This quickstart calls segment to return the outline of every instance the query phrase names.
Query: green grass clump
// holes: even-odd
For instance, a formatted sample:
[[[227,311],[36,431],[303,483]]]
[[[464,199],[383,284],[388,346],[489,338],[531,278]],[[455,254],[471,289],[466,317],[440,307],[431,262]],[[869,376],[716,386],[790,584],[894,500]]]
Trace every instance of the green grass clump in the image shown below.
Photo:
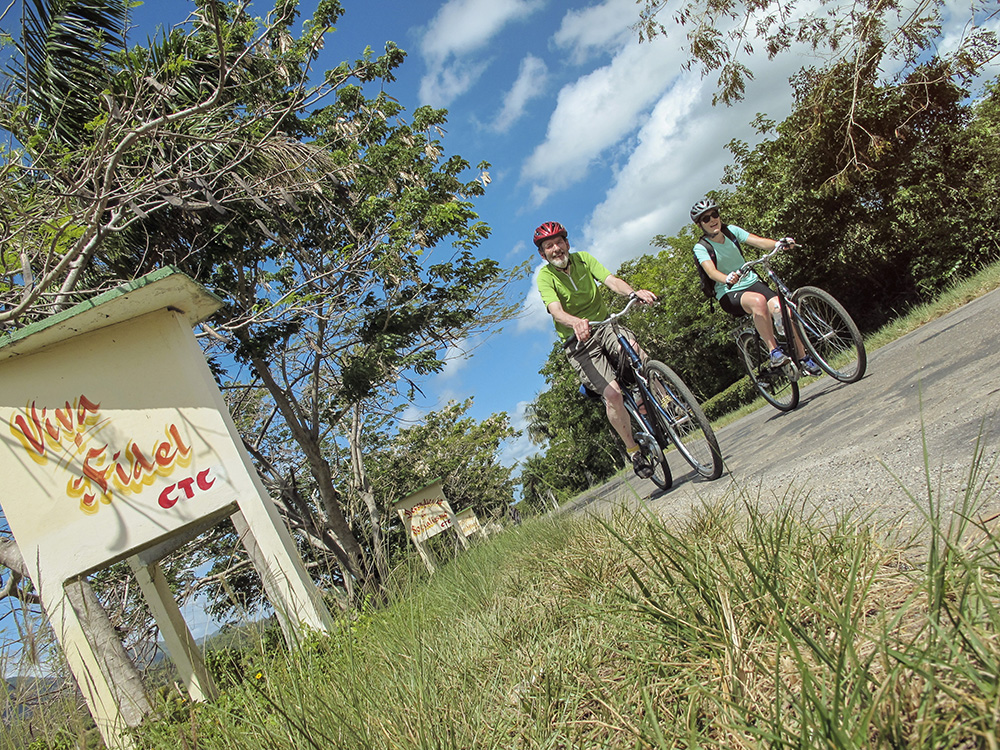
[[[807,498],[790,493],[775,504],[735,489],[720,504],[695,508],[686,519],[669,522],[651,513],[618,511],[608,520],[561,517],[535,519],[491,538],[442,567],[432,578],[415,567],[398,571],[393,604],[342,622],[332,635],[313,634],[293,653],[263,648],[246,656],[243,678],[230,680],[218,702],[177,709],[147,724],[138,735],[141,748],[268,748],[646,748],[713,747],[891,748],[996,747],[1000,710],[1000,548],[992,526],[978,517],[992,465],[978,452],[965,496],[949,509],[931,492],[915,497],[928,521],[919,545],[890,536],[888,522],[849,512],[824,520],[807,512]]]

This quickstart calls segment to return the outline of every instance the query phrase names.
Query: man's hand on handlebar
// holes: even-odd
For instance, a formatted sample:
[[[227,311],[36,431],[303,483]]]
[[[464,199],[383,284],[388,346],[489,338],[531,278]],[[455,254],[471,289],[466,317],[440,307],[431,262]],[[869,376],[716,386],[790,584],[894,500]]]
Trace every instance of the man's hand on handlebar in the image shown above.
[[[658,299],[655,294],[648,290],[641,289],[639,290],[634,290],[632,294],[644,304],[654,304]]]
[[[580,342],[584,342],[589,338],[591,330],[590,321],[586,319],[577,319],[573,324],[573,329],[576,336]]]

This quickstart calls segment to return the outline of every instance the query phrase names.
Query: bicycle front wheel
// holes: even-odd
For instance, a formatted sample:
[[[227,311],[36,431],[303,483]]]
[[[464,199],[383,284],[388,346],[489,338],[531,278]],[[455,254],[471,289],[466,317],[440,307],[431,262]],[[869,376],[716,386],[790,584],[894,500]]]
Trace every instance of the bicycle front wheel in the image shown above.
[[[648,361],[643,369],[655,402],[653,412],[660,426],[672,440],[681,454],[697,473],[706,479],[713,480],[720,476],[723,468],[722,458],[716,437],[707,418],[694,396],[676,373],[662,362]]]
[[[781,411],[791,411],[798,405],[800,395],[798,383],[789,378],[789,364],[776,368],[771,367],[768,347],[753,329],[742,331],[737,338],[736,342],[745,366],[753,383],[761,395],[773,406]]]
[[[853,383],[862,378],[866,371],[867,359],[862,337],[855,323],[840,303],[830,294],[819,288],[807,286],[794,291],[793,298],[799,314],[791,316],[809,354],[816,360],[820,368],[836,380],[846,383]]]

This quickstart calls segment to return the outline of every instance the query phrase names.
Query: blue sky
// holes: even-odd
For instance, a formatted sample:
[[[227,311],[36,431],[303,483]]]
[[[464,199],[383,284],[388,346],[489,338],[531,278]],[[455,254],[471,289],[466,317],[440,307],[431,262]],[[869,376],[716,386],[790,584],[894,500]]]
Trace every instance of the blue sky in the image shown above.
[[[321,69],[358,56],[367,45],[377,52],[390,39],[409,54],[387,91],[411,111],[424,103],[449,109],[449,122],[443,142],[447,154],[460,154],[472,164],[489,161],[491,182],[476,208],[493,233],[480,252],[510,266],[531,258],[536,274],[541,262],[530,239],[536,225],[552,219],[567,226],[572,249],[590,251],[614,272],[622,261],[653,251],[649,243],[656,234],[675,234],[688,220],[688,209],[707,190],[717,188],[730,155],[724,146],[735,137],[753,144],[758,138],[749,124],[758,112],[780,121],[792,105],[788,76],[816,60],[803,51],[786,54],[769,63],[759,53],[746,59],[757,78],[748,84],[745,101],[733,107],[711,106],[715,78],[685,71],[680,38],[658,38],[642,44],[633,28],[640,6],[633,0],[342,0],[346,12],[324,50]],[[479,419],[506,410],[516,428],[523,427],[524,408],[545,386],[539,373],[556,335],[535,290],[533,275],[512,290],[522,307],[522,316],[494,335],[451,352],[446,370],[423,384],[426,397],[414,402],[404,416],[411,421],[453,399],[474,398],[473,416]],[[188,0],[149,0],[134,12],[140,39],[156,24],[180,24],[195,5]],[[955,11],[938,44],[944,51],[952,47],[968,14],[967,6],[948,0]],[[503,460],[509,464],[537,450],[525,438],[506,447]],[[304,18],[315,6],[302,0]],[[258,14],[269,6],[256,3]]]

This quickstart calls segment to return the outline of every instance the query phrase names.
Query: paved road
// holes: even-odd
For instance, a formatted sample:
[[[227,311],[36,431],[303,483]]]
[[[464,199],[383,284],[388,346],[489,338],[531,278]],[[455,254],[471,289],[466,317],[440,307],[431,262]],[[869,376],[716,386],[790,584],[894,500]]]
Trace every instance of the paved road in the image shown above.
[[[700,479],[674,451],[668,455],[675,482],[671,490],[659,494],[655,486],[630,474],[589,492],[569,504],[565,509],[604,513],[615,504],[646,502],[661,515],[680,516],[693,506],[742,491],[762,503],[793,493],[827,516],[854,508],[913,524],[920,514],[907,489],[926,507],[927,488],[922,431],[926,442],[931,487],[948,503],[959,503],[966,486],[978,439],[991,460],[996,455],[1000,437],[1000,289],[982,297],[870,354],[866,376],[859,383],[843,385],[825,376],[804,387],[799,408],[786,414],[767,406],[717,431],[726,466],[723,476],[711,483]],[[1000,511],[1000,464],[987,461],[984,475],[986,504],[983,517]]]

